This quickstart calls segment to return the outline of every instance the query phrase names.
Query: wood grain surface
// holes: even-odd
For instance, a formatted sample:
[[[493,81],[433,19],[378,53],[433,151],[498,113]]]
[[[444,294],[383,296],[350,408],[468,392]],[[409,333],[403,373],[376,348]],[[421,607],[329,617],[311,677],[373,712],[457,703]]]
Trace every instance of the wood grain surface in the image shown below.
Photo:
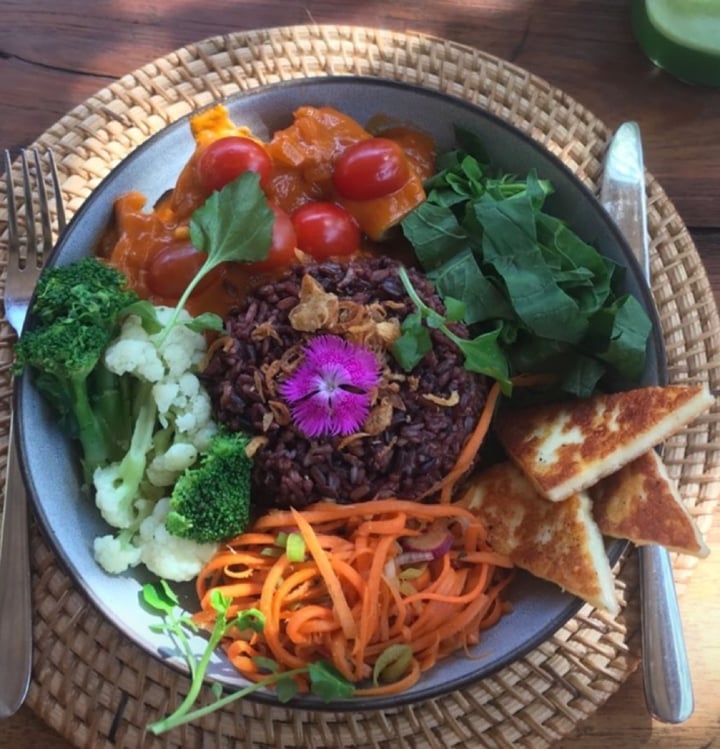
[[[0,0],[0,147],[14,149],[30,143],[68,111],[124,74],[189,43],[230,31],[315,22],[381,27],[401,31],[419,31],[470,45],[513,62],[563,90],[613,128],[628,118],[638,121],[643,133],[647,169],[658,179],[689,228],[710,277],[716,300],[720,302],[720,90],[689,87],[658,70],[645,58],[632,37],[627,0],[381,0],[325,0],[257,2],[210,0]],[[681,601],[696,695],[696,710],[690,721],[675,727],[651,721],[645,710],[640,674],[635,674],[596,714],[578,728],[578,735],[559,744],[562,749],[605,749],[609,747],[657,747],[661,749],[720,749],[720,583],[720,530],[716,527],[708,534],[711,556],[697,567]],[[26,707],[0,725],[0,749],[71,749],[72,745],[45,725]]]

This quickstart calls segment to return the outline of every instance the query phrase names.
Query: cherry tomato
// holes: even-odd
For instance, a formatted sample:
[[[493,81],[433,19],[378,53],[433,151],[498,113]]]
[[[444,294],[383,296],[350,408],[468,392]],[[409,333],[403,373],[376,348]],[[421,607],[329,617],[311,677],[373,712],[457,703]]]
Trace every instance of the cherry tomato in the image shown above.
[[[265,260],[249,264],[248,269],[252,272],[265,272],[288,267],[295,259],[294,251],[297,245],[296,233],[291,220],[287,213],[274,204],[269,204],[275,215],[272,233],[272,238],[268,256]]]
[[[334,256],[351,254],[359,248],[361,232],[355,220],[347,210],[334,203],[319,201],[305,204],[292,213],[292,221],[297,237],[297,247],[317,260],[321,260]]]
[[[386,138],[376,137],[355,143],[347,148],[340,156],[334,165],[333,184],[338,193],[345,198],[352,200],[367,200],[383,197],[398,191],[410,178],[410,169],[407,158],[401,146],[394,141]]]
[[[188,243],[168,246],[152,256],[146,271],[145,279],[148,287],[153,294],[168,299],[179,299],[185,290],[207,258],[207,255]],[[202,279],[194,290],[193,294],[204,290],[221,280],[225,270],[222,265],[215,268]]]
[[[205,147],[198,157],[196,168],[198,179],[202,187],[208,194],[221,188],[248,170],[258,174],[260,178],[260,185],[263,189],[268,185],[272,169],[271,159],[265,149],[252,139],[236,136],[228,136],[214,141]]]

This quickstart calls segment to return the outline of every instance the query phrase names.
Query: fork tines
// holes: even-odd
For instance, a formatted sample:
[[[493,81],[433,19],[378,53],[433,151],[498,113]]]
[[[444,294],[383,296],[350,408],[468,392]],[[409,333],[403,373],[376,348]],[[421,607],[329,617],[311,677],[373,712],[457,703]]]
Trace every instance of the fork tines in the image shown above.
[[[52,151],[47,151],[48,169],[43,169],[39,149],[20,150],[19,159],[22,178],[21,199],[17,196],[13,173],[11,153],[6,149],[4,153],[4,164],[7,188],[8,238],[9,247],[12,252],[16,253],[22,266],[35,266],[39,268],[43,266],[46,254],[53,248],[52,222],[46,174],[48,171],[55,199],[55,208],[58,230],[62,231],[65,226],[65,217],[62,202],[57,168]],[[38,226],[41,239],[38,242]],[[33,182],[37,188],[33,192]],[[20,236],[24,236],[25,241],[21,241]],[[24,234],[20,229],[24,225]],[[18,209],[22,205],[23,211]]]

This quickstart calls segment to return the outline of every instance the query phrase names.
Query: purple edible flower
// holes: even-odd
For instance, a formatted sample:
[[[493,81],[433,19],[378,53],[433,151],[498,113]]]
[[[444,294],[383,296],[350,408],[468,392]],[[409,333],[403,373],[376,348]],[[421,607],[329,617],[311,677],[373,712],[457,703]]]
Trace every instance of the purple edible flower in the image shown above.
[[[327,435],[346,435],[357,431],[366,419],[370,409],[371,391],[380,381],[380,367],[376,356],[366,348],[348,342],[339,336],[326,335],[313,338],[304,349],[304,359],[288,379],[280,385],[280,393],[289,402],[292,414],[299,429],[311,438]]]

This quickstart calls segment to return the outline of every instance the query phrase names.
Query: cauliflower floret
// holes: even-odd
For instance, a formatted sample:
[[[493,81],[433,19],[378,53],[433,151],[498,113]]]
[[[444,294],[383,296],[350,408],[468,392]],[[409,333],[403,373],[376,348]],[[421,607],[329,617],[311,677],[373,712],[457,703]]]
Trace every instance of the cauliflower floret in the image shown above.
[[[167,487],[172,486],[180,475],[188,468],[194,464],[198,456],[198,450],[196,446],[190,443],[176,442],[169,447],[166,451],[154,457],[147,468],[147,477],[151,484],[158,487]]]
[[[206,349],[206,339],[201,333],[192,330],[183,324],[193,319],[184,309],[178,318],[178,323],[170,332],[164,340],[159,352],[166,367],[168,378],[178,379],[182,374],[195,368],[203,359]],[[156,314],[160,323],[165,324],[174,310],[166,307],[156,307]],[[151,337],[156,343],[165,334],[162,332]]]
[[[141,523],[139,534],[139,543],[141,550],[141,560],[151,572],[168,581],[180,582],[194,579],[217,550],[219,544],[211,543],[204,544],[172,535],[165,528],[165,519],[169,510],[170,498],[163,498],[156,503],[152,514]]]
[[[139,315],[129,315],[123,323],[119,336],[110,344],[105,353],[104,362],[107,369],[119,375],[130,373],[141,379],[151,382],[158,382],[165,374],[165,366],[159,355],[156,347],[143,327]]]
[[[200,452],[207,449],[210,437],[216,433],[217,427],[212,418],[212,408],[210,398],[197,377],[191,372],[186,372],[174,380],[170,374],[153,386],[153,396],[158,406],[160,420],[164,427],[173,426],[179,440],[193,444]]]
[[[131,567],[137,566],[141,560],[141,549],[126,539],[122,533],[117,536],[110,534],[96,538],[93,543],[94,558],[104,570],[111,574],[121,574]]]
[[[123,323],[119,336],[108,348],[105,355],[105,366],[111,371],[118,374],[131,373],[140,378],[152,382],[158,382],[165,377],[175,380],[184,373],[194,368],[202,361],[206,348],[206,342],[203,335],[183,325],[193,318],[183,309],[178,318],[178,324],[169,333],[158,350],[158,344],[164,332],[150,335],[146,332],[138,315],[129,315]],[[172,309],[167,307],[156,307],[156,316],[161,325],[168,321],[172,313]]]
[[[110,574],[119,574],[142,563],[154,574],[169,581],[176,582],[188,581],[196,577],[202,568],[217,550],[218,545],[214,543],[203,544],[169,534],[165,526],[165,520],[169,510],[169,498],[164,498],[154,503],[141,498],[135,503],[136,515],[134,524],[114,536],[110,534],[96,538],[93,543],[94,556],[99,565]]]
[[[122,460],[96,470],[93,479],[97,507],[105,521],[121,531],[116,535],[102,536],[94,541],[95,556],[99,564],[109,572],[117,574],[142,562],[152,572],[173,582],[194,578],[216,549],[216,544],[202,544],[169,534],[164,524],[170,501],[166,498],[153,504],[151,497],[166,493],[184,471],[197,462],[199,452],[207,451],[210,440],[218,428],[212,418],[211,399],[194,372],[206,353],[206,337],[183,325],[193,318],[184,310],[178,317],[178,324],[167,333],[147,334],[139,316],[130,315],[124,322],[119,336],[106,351],[105,362],[107,368],[118,374],[128,373],[142,381],[147,393],[142,412],[146,417],[141,429],[136,426],[129,452]],[[156,307],[156,316],[161,326],[169,321],[175,310],[165,307]]]
[[[207,452],[212,438],[216,434],[218,433],[218,426],[214,421],[210,420],[207,424],[196,430],[193,434],[193,444],[197,447],[199,451],[203,453]]]
[[[161,418],[165,417],[175,403],[180,391],[179,385],[178,381],[164,380],[156,383],[153,387],[153,396],[158,407],[158,411]]]
[[[108,534],[94,539],[93,546],[94,558],[104,570],[111,574],[121,574],[131,567],[135,567],[141,563],[141,548],[135,543],[137,531],[142,521],[152,513],[153,502],[141,498],[135,502],[134,507],[136,513],[133,525],[120,531],[117,535]]]
[[[135,497],[127,497],[119,488],[119,463],[113,463],[108,465],[97,468],[93,475],[93,482],[95,490],[95,503],[105,521],[114,528],[123,529],[131,527],[137,518],[137,512],[135,508]]]
[[[175,423],[177,430],[182,433],[193,434],[209,424],[212,419],[212,413],[211,402],[208,393],[204,390],[200,390],[191,397],[186,398],[182,406],[178,405]]]

